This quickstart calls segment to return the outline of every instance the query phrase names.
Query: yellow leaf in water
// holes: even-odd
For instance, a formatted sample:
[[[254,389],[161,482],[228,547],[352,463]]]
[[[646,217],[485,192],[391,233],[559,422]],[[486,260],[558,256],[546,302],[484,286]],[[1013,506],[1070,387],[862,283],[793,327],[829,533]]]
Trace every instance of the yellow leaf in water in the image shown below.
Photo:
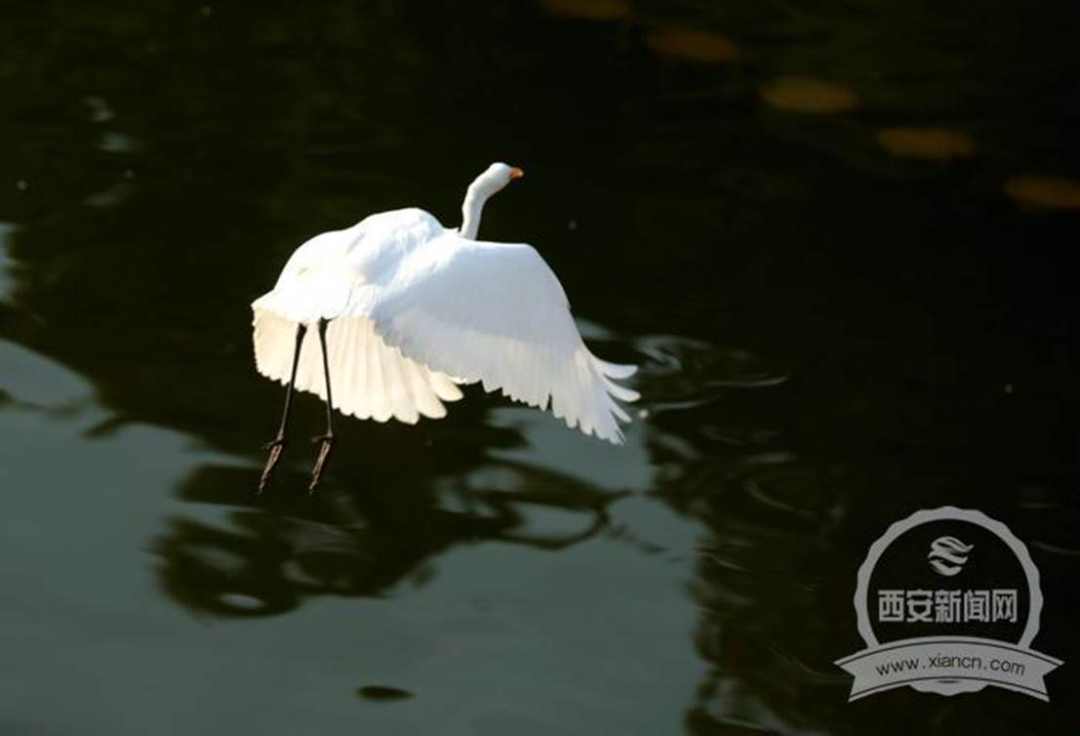
[[[631,12],[629,5],[623,0],[543,0],[543,4],[548,11],[554,15],[598,21],[609,21],[618,20],[629,16]]]
[[[880,144],[893,156],[916,158],[930,160],[947,160],[955,158],[972,156],[975,151],[974,142],[968,135],[962,132],[939,128],[892,128],[879,131],[877,138]]]
[[[738,55],[738,49],[732,41],[717,33],[692,29],[680,26],[659,27],[649,32],[647,39],[648,46],[659,54],[704,63],[722,63],[734,60]]]
[[[1033,176],[1020,176],[1009,179],[1004,186],[1006,194],[1019,203],[1024,205],[1058,209],[1080,209],[1080,182],[1064,178]]]
[[[842,85],[806,77],[781,77],[765,85],[760,93],[767,104],[782,110],[819,114],[832,114],[850,111],[858,106],[858,98],[851,89]]]

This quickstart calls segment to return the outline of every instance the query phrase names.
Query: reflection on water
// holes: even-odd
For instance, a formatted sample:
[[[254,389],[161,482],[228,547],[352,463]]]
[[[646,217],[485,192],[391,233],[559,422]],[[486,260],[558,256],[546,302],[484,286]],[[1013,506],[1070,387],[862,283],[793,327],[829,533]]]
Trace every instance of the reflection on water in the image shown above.
[[[14,265],[7,252],[7,241],[11,234],[15,231],[15,227],[9,223],[0,222],[0,303],[7,301],[13,286],[13,278],[10,272]]]
[[[789,76],[773,80],[764,85],[761,90],[761,96],[768,105],[781,110],[815,114],[833,114],[851,111],[857,107],[858,99],[854,91],[847,87],[837,83],[812,78]]]
[[[661,26],[649,32],[647,36],[647,43],[657,54],[705,63],[720,63],[732,61],[738,57],[738,49],[732,41],[719,34],[681,26]]]
[[[878,132],[878,140],[889,153],[895,156],[934,160],[947,160],[972,156],[975,152],[975,145],[971,138],[963,132],[937,128],[890,128]]]
[[[836,733],[1023,733],[1075,723],[1066,665],[1051,683],[1052,705],[1025,703],[1007,693],[949,700],[898,692],[848,706],[846,676],[830,663],[858,645],[850,604],[855,572],[872,538],[914,509],[947,503],[984,509],[1030,541],[1048,591],[1039,645],[1070,662],[1077,658],[1075,568],[1077,558],[1075,289],[1064,260],[1080,224],[1069,211],[1079,199],[1074,181],[1027,175],[1030,170],[1075,175],[1073,60],[1062,59],[1073,5],[1031,11],[983,3],[927,14],[903,3],[801,8],[786,3],[543,2],[465,7],[444,3],[336,4],[250,13],[226,6],[4,10],[0,67],[8,113],[0,117],[6,187],[0,188],[0,473],[8,503],[0,528],[1,645],[18,681],[0,692],[0,731],[149,733],[165,721],[197,733]],[[420,205],[454,225],[464,183],[492,159],[520,162],[531,177],[485,212],[484,238],[533,242],[562,278],[584,335],[609,360],[641,364],[634,386],[643,396],[623,449],[576,435],[552,417],[471,390],[445,420],[414,426],[343,421],[335,463],[318,495],[304,493],[321,408],[303,396],[277,485],[262,499],[252,493],[281,396],[251,368],[249,304],[306,236],[390,207]]]
[[[4,369],[0,382],[0,388],[16,406],[60,415],[73,407],[93,403],[92,391],[89,385],[83,378],[62,366],[16,344],[0,339],[0,355]]]
[[[1080,209],[1080,181],[1054,177],[1034,176],[1017,176],[1006,181],[1004,187],[1006,193],[1021,205],[1035,208],[1056,209]]]
[[[596,21],[612,21],[628,17],[631,13],[630,5],[624,0],[542,0],[545,8],[553,14],[570,18],[578,18]]]
[[[641,369],[650,387],[649,402],[649,414],[704,406],[735,389],[767,388],[783,384],[788,378],[765,364],[761,358],[744,349],[716,347],[704,341],[675,336],[644,336],[635,341],[635,347],[649,359]]]
[[[250,470],[225,467],[201,467],[181,486],[181,497],[188,501],[250,508],[230,513],[229,530],[177,518],[155,547],[162,560],[161,573],[166,589],[179,601],[193,609],[225,615],[264,615],[281,613],[297,606],[303,599],[316,595],[383,596],[406,581],[420,586],[431,573],[430,563],[452,547],[484,541],[518,545],[555,552],[589,539],[608,528],[608,506],[625,494],[598,492],[571,479],[512,464],[487,464],[474,467],[464,477],[428,478],[405,471],[396,475],[393,485],[365,487],[362,495],[333,490],[309,497],[302,493],[279,493],[269,508],[250,493]],[[303,489],[301,475],[280,482],[283,488]],[[546,508],[561,512],[555,523],[543,517]],[[429,485],[431,492],[408,493]]]

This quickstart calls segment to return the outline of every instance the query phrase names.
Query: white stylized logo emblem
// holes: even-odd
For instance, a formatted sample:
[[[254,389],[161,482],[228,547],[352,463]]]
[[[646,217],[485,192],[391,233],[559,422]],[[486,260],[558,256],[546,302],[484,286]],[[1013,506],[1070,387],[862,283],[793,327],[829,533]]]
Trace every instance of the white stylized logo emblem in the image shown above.
[[[972,550],[974,546],[965,544],[954,536],[944,536],[936,539],[932,542],[928,557],[931,566],[934,571],[944,576],[953,576],[959,573],[967,561],[967,556]]]
[[[854,677],[849,701],[902,686],[948,696],[981,690],[990,685],[1049,701],[1044,677],[1063,663],[1030,647],[1038,631],[1043,602],[1039,573],[1024,543],[1003,524],[978,511],[944,507],[919,511],[889,527],[872,546],[858,573],[854,602],[859,633],[867,648],[835,662]]]

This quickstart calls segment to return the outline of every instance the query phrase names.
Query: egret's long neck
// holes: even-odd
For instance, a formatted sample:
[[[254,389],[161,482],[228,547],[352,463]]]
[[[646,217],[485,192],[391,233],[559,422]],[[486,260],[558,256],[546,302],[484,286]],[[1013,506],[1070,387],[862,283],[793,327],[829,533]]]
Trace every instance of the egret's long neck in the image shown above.
[[[463,220],[460,230],[462,237],[469,239],[475,239],[477,234],[483,208],[486,202],[492,194],[489,189],[480,182],[474,182],[468,189],[462,207]]]

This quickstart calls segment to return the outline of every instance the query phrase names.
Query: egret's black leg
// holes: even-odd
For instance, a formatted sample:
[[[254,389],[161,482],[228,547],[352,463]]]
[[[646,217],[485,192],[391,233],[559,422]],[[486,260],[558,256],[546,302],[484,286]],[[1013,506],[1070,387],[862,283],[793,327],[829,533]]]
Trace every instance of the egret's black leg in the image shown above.
[[[329,321],[321,318],[318,328],[324,371],[324,375],[326,390],[326,418],[327,426],[326,433],[318,436],[313,439],[314,444],[319,442],[320,446],[309,487],[309,492],[313,492],[318,484],[326,462],[332,449],[334,439],[333,430],[333,409],[330,374],[327,352],[326,337],[326,331]]]
[[[258,492],[262,494],[269,482],[273,471],[284,448],[285,442],[285,436],[292,398],[295,380],[303,341],[307,327],[299,323],[296,334],[293,361],[290,379],[286,389],[286,395],[281,423],[276,437],[264,446],[270,453],[259,483]]]

